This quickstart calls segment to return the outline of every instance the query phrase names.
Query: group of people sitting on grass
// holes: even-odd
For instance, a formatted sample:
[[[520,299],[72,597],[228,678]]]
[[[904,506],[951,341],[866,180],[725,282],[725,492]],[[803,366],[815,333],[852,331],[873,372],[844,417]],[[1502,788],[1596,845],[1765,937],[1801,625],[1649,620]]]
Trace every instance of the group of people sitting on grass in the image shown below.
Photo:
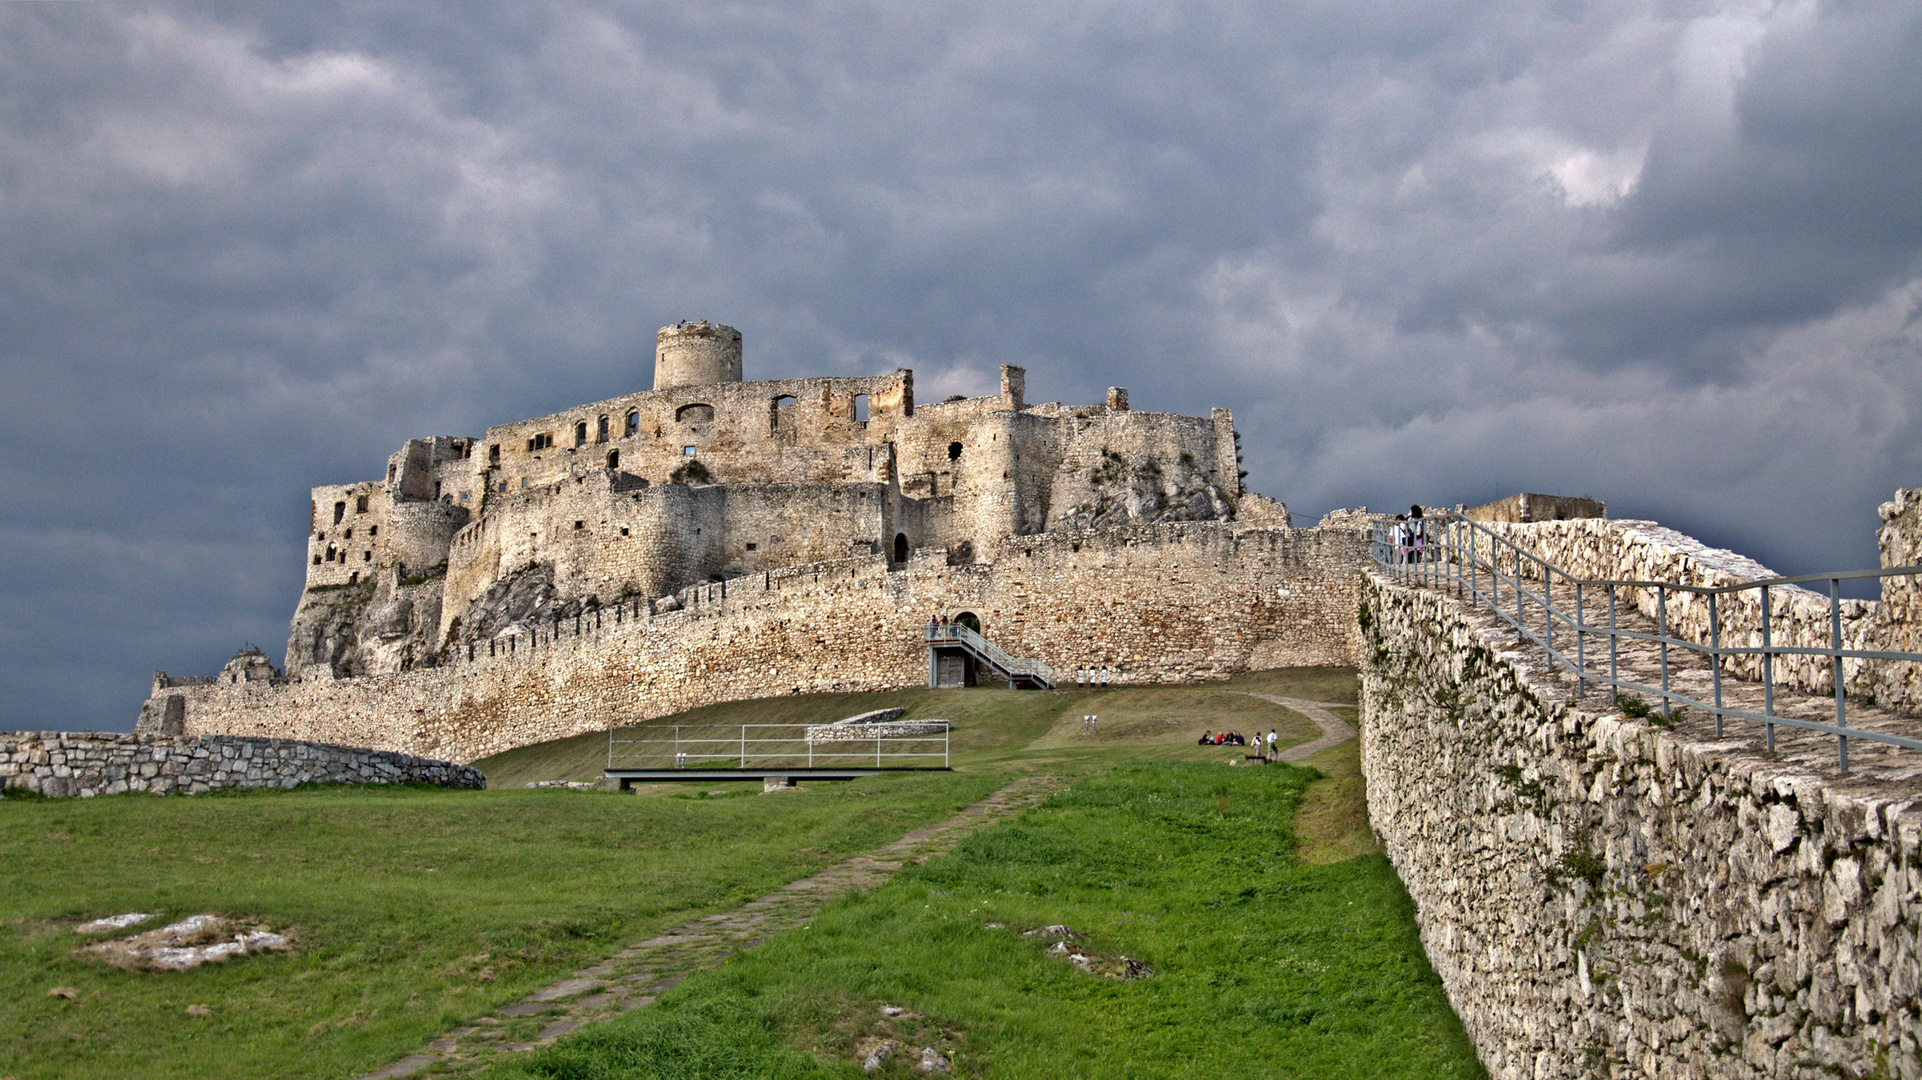
[[[1225,731],[1218,734],[1207,730],[1199,740],[1199,745],[1247,745],[1247,738],[1237,732]]]
[[[1277,734],[1272,728],[1266,737],[1265,744],[1262,736],[1258,732],[1252,738],[1252,745],[1249,737],[1234,731],[1225,731],[1218,733],[1211,730],[1205,731],[1198,741],[1198,745],[1209,746],[1251,746],[1258,752],[1250,757],[1259,756],[1263,762],[1277,760]]]

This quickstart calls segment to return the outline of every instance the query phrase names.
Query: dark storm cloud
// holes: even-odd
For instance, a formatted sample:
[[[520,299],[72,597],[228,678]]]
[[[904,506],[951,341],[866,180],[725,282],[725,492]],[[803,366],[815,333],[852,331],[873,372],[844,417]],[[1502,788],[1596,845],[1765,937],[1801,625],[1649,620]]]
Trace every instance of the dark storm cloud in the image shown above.
[[[646,385],[653,328],[680,317],[716,317],[744,329],[752,377],[915,369],[922,397],[988,390],[998,363],[1027,364],[1031,399],[1096,400],[1105,385],[1130,385],[1137,407],[1195,412],[1235,407],[1256,486],[1311,516],[1340,504],[1475,501],[1525,489],[1590,493],[1794,569],[1872,562],[1873,502],[1922,476],[1917,454],[1918,346],[1919,15],[1913,4],[1402,3],[1198,4],[6,5],[0,11],[0,435],[12,466],[0,481],[0,641],[10,695],[0,726],[125,726],[151,667],[206,672],[249,638],[276,652],[298,589],[307,486],[371,476],[407,436],[464,432]]]

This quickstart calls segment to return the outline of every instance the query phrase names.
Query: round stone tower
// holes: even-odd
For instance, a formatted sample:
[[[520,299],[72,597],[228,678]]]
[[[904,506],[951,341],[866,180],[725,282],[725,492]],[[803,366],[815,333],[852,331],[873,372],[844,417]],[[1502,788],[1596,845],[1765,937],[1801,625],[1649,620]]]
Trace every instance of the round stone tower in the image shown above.
[[[654,390],[678,387],[742,381],[742,338],[739,331],[731,327],[696,319],[663,327],[658,331]]]

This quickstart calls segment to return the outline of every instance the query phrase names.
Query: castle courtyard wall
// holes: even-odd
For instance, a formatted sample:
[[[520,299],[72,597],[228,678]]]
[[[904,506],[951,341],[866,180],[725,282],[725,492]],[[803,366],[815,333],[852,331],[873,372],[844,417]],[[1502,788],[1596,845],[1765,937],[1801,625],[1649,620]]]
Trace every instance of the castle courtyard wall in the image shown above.
[[[975,613],[989,638],[1016,655],[1040,659],[1063,671],[1086,665],[1108,665],[1117,683],[1158,683],[1220,678],[1248,669],[1296,664],[1347,664],[1356,658],[1356,572],[1366,555],[1366,536],[1354,530],[1241,530],[1228,523],[1184,523],[1016,538],[1001,547],[992,563],[964,566],[914,564],[892,570],[884,555],[851,558],[753,575],[687,590],[685,610],[649,616],[647,602],[636,600],[524,634],[466,646],[437,667],[337,680],[320,675],[289,681],[163,687],[155,697],[182,696],[187,733],[273,736],[429,755],[464,762],[518,746],[634,722],[716,702],[802,693],[868,691],[926,684],[924,627],[931,616]]]
[[[1363,626],[1361,749],[1371,823],[1413,900],[1425,950],[1494,1080],[1627,1076],[1713,1080],[1850,1076],[1922,1078],[1922,814],[1911,786],[1817,775],[1737,737],[1713,743],[1580,707],[1538,677],[1511,632],[1436,593],[1396,586],[1371,573],[1363,579],[1359,611]]]

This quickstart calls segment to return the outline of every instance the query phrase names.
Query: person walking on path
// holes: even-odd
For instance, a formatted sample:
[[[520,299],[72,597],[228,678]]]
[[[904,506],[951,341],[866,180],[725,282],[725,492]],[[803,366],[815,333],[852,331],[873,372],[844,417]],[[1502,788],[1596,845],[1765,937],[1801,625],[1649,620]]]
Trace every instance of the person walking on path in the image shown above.
[[[1272,727],[1266,738],[1266,761],[1273,762],[1278,760],[1277,741],[1277,732]]]

